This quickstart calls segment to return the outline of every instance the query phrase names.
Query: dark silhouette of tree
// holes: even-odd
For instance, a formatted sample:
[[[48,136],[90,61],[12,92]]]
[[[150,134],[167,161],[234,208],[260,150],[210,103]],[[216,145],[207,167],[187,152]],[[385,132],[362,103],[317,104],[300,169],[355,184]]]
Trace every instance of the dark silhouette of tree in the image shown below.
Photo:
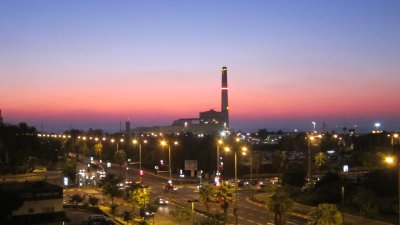
[[[287,214],[287,213],[293,204],[293,201],[290,199],[288,194],[281,189],[277,189],[273,195],[267,200],[266,205],[267,203],[267,207],[274,215],[274,219],[275,225],[282,225],[286,224]]]
[[[317,203],[337,203],[341,201],[341,188],[343,181],[342,181],[337,173],[326,173],[315,185],[314,192],[316,196],[317,200]]]
[[[205,207],[207,211],[208,212],[209,212],[210,204],[213,200],[215,196],[216,192],[216,191],[213,185],[207,184],[203,184],[205,185],[201,187],[199,192],[201,201],[203,202]]]
[[[98,198],[94,196],[89,196],[88,201],[89,203],[93,208],[97,206],[99,202],[99,198]]]
[[[309,213],[310,221],[310,225],[341,225],[343,221],[342,218],[341,214],[338,210],[335,204],[321,204],[316,207]]]
[[[83,202],[84,201],[84,197],[82,195],[78,194],[75,194],[71,196],[71,201],[74,205],[76,209],[78,205],[78,204]]]
[[[216,198],[218,199],[220,206],[223,210],[224,214],[224,220],[226,224],[227,218],[227,214],[229,206],[233,199],[233,188],[223,182],[219,188],[217,190],[216,194]]]
[[[109,195],[111,198],[111,202],[113,206],[114,204],[114,202],[113,201],[115,197],[122,197],[123,195],[123,191],[119,189],[118,185],[117,184],[121,182],[121,179],[117,177],[113,174],[109,174],[100,182],[100,186],[102,189],[104,194]]]
[[[297,163],[290,163],[284,171],[282,175],[282,183],[299,187],[302,187],[304,184],[306,180],[305,179],[306,175],[306,171],[304,167],[304,165]]]

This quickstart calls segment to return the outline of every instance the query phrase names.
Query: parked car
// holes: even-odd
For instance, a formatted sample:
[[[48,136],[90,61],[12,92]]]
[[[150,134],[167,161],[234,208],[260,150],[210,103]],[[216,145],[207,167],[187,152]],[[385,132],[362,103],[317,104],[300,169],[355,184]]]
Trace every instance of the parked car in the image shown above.
[[[32,172],[35,173],[46,173],[47,171],[46,167],[42,166],[36,166]]]
[[[103,215],[99,214],[94,214],[96,215],[90,215],[88,218],[88,225],[115,225],[115,221],[112,219]]]

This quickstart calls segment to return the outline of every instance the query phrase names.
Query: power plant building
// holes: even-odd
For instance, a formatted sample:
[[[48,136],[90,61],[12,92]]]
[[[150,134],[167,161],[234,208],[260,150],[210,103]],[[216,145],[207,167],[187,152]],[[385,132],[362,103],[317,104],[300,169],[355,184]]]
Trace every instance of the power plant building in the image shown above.
[[[221,111],[216,111],[213,109],[199,113],[199,118],[183,118],[173,121],[173,125],[169,126],[141,127],[136,128],[135,132],[143,133],[154,132],[171,133],[184,132],[188,132],[206,134],[216,134],[222,131],[229,129],[229,121],[228,92],[227,71],[227,67],[223,66],[221,70],[222,74],[221,93]]]

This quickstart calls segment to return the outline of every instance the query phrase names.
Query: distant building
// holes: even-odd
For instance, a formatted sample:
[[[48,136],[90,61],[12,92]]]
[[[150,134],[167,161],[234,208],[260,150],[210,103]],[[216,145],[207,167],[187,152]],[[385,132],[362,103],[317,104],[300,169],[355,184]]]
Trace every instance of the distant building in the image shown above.
[[[173,121],[172,126],[139,127],[137,129],[136,127],[135,132],[144,133],[157,132],[168,133],[172,133],[189,132],[203,134],[216,134],[225,130],[229,129],[228,92],[227,71],[227,67],[223,66],[221,70],[222,74],[221,91],[221,111],[219,112],[213,109],[199,113],[199,118],[183,118]]]
[[[22,202],[22,204],[19,208],[12,211],[12,217],[22,221],[24,217],[29,217],[29,220],[36,220],[43,217],[43,215],[47,215],[48,217],[52,215],[57,215],[63,213],[63,188],[59,186],[44,182],[45,181],[27,181],[21,182],[0,183],[0,192],[5,196],[12,196],[17,200]]]
[[[226,117],[225,113],[216,111],[212,109],[211,110],[203,112],[200,112],[200,123],[203,124],[217,124],[224,125],[225,122],[226,124]]]
[[[125,135],[128,140],[131,140],[132,137],[131,132],[130,123],[130,119],[128,118],[125,123]]]

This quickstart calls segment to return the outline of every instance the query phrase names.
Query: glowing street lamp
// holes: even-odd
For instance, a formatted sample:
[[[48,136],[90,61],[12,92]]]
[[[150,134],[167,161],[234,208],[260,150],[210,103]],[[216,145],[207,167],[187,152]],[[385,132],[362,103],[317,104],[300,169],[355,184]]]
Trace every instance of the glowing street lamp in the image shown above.
[[[234,179],[235,183],[235,206],[234,210],[235,220],[235,224],[238,224],[238,209],[237,205],[238,199],[237,188],[238,190],[237,170],[237,152],[239,151],[234,151],[234,171],[235,175]],[[247,153],[247,147],[243,147],[239,150],[241,150],[243,155],[246,155]],[[232,150],[228,147],[226,147],[224,148],[225,152],[229,152]],[[240,139],[236,139],[237,143],[239,140]]]
[[[316,122],[312,121],[313,127],[313,131],[317,130],[316,129]]]
[[[396,160],[395,159],[393,156],[388,156],[384,158],[384,161],[385,163],[390,165],[394,165]],[[398,203],[400,206],[400,163],[398,163],[398,189],[399,195]],[[399,206],[398,219],[398,224],[400,225],[400,208]]]
[[[142,182],[142,177],[143,173],[142,168],[142,147],[141,142],[135,139],[133,141],[132,139],[132,143],[135,145],[138,144],[139,146],[139,168],[140,178],[140,182]],[[144,140],[143,143],[147,143],[147,140]]]
[[[381,123],[377,122],[373,125],[375,126],[377,131],[379,131],[379,127],[381,126]]]
[[[217,147],[217,168],[216,166],[217,170],[216,172],[218,173],[220,170],[220,154],[219,149],[221,144],[223,143],[222,140],[218,140]]]
[[[172,174],[171,167],[172,169],[171,160],[171,148],[169,144],[164,140],[162,140],[161,143],[162,146],[166,146],[167,144],[168,148],[169,159],[168,163],[169,167],[169,178],[171,182],[172,180]],[[178,142],[176,141],[175,140],[174,145],[178,145]]]
[[[311,179],[311,143],[315,138],[313,136],[309,136],[308,147],[308,164],[307,177],[310,182]]]

